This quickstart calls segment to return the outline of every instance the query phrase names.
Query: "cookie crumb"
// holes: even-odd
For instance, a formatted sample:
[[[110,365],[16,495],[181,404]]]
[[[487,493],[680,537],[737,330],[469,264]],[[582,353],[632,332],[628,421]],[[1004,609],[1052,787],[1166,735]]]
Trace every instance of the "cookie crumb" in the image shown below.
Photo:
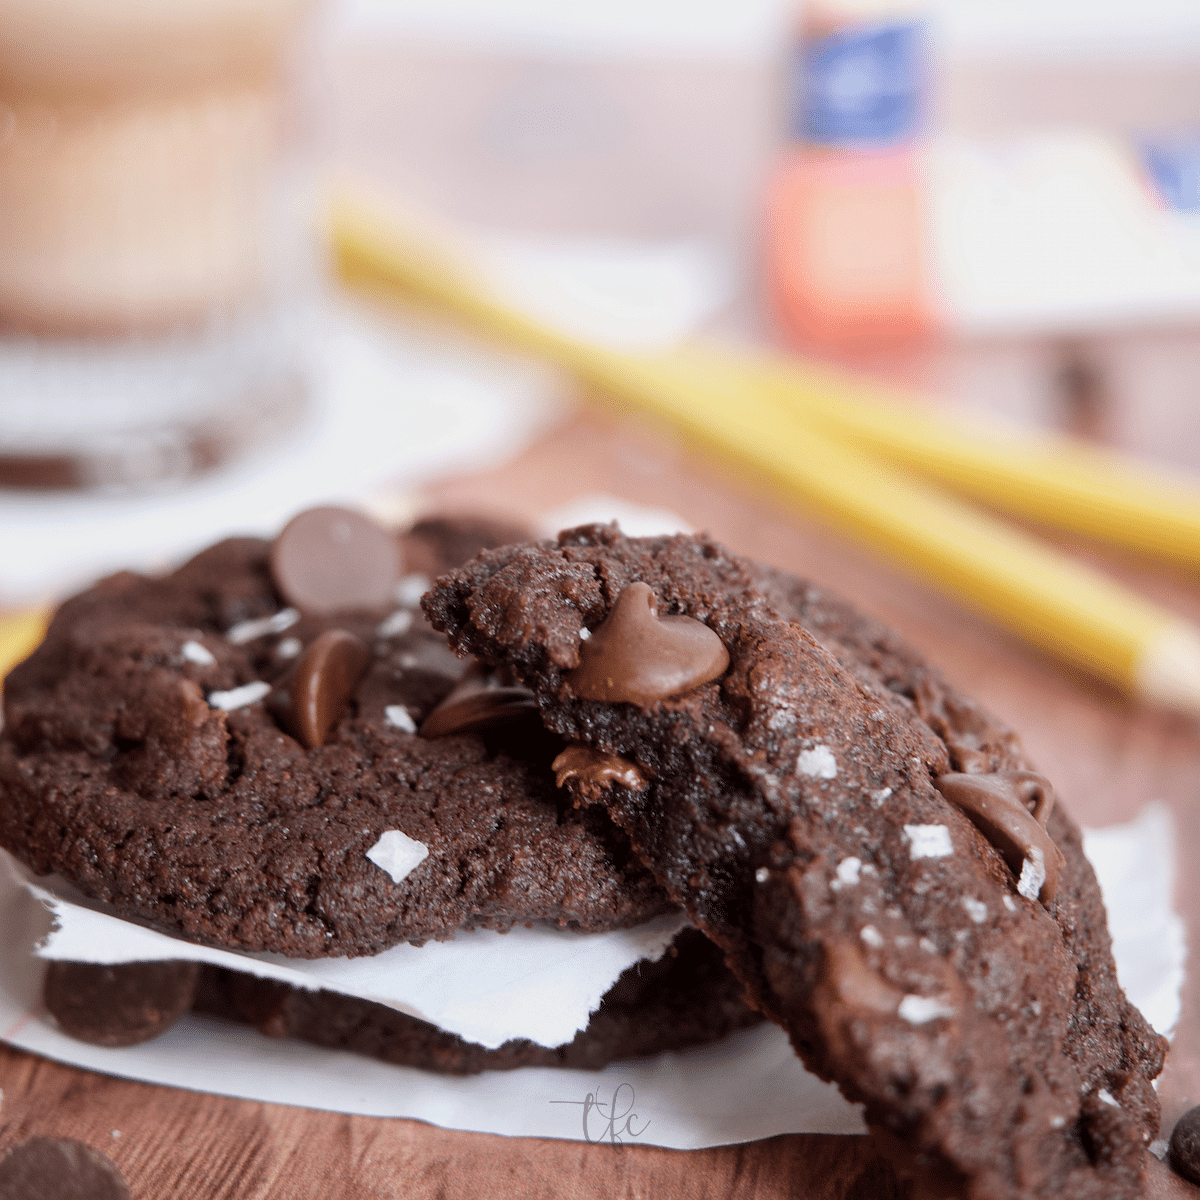
[[[861,929],[860,934],[861,939],[869,946],[876,949],[882,948],[885,944],[885,940],[881,933],[872,925],[866,925]]]
[[[969,897],[963,897],[961,903],[971,920],[978,925],[986,922],[988,915],[988,910],[986,904],[977,899]]]

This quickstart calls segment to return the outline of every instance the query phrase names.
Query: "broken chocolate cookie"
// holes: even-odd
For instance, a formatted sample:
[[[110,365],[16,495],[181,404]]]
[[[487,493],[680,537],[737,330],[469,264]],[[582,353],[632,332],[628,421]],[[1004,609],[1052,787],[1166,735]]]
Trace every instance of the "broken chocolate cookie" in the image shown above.
[[[752,1002],[786,1028],[805,1065],[865,1105],[867,1123],[903,1169],[937,1192],[994,1200],[1022,1197],[1133,1197],[1159,1112],[1153,1087],[1166,1048],[1117,985],[1099,889],[1074,825],[1023,756],[1016,738],[949,685],[895,635],[813,586],[738,558],[704,537],[624,538],[615,527],[590,526],[564,532],[556,541],[486,552],[441,580],[424,608],[456,647],[516,676],[535,695],[544,723],[571,746],[627,761],[647,783],[633,788],[612,775],[600,787],[584,770],[562,774],[580,804],[603,804],[667,892],[725,952]],[[659,614],[702,622],[728,652],[728,670],[697,673],[688,689],[605,696],[575,681],[604,673],[629,647],[607,647],[605,664],[588,666],[587,631],[604,627],[630,588],[649,588]]]

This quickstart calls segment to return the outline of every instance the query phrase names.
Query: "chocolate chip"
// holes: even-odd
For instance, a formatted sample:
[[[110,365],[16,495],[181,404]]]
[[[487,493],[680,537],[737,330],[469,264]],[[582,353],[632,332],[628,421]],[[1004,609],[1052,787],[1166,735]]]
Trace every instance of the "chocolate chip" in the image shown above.
[[[537,718],[537,708],[531,691],[477,665],[467,671],[461,681],[429,715],[420,727],[420,736],[433,739],[461,733],[479,732],[510,723]]]
[[[0,1162],[0,1200],[130,1200],[130,1194],[120,1170],[108,1157],[77,1139],[40,1137],[14,1147]]]
[[[401,539],[406,570],[422,573],[433,579],[470,560],[483,550],[530,540],[532,535],[526,527],[482,514],[466,513],[429,516],[416,522]]]
[[[1019,881],[1018,890],[1024,895],[1035,896],[1048,905],[1054,898],[1058,877],[1065,864],[1065,859],[1044,828],[1053,808],[1055,796],[1049,781],[1031,772],[1008,771],[989,774],[946,773],[934,781],[938,790],[965,813],[1001,854]]]
[[[318,507],[300,513],[289,522],[274,541],[270,554],[270,566],[274,584],[287,603],[307,613],[326,614],[345,609],[372,609],[388,605],[401,570],[400,553],[393,536],[360,513],[339,507]]]
[[[581,745],[568,747],[554,759],[552,766],[558,787],[562,787],[569,781],[574,781],[576,791],[593,802],[599,801],[601,793],[617,783],[632,791],[642,791],[648,784],[637,765],[621,757]]]
[[[331,629],[318,636],[297,661],[294,667],[277,685],[268,702],[280,723],[308,749],[322,746],[345,711],[372,659],[371,651],[361,640],[344,630]]]
[[[1171,1135],[1169,1146],[1169,1161],[1172,1168],[1181,1176],[1193,1183],[1200,1184],[1200,1105],[1187,1111],[1177,1122]]]
[[[191,1007],[198,976],[198,964],[182,961],[125,963],[111,965],[61,961],[51,961],[48,966],[43,987],[44,1002],[63,1032],[70,1036],[92,1044],[109,1047],[125,1047],[145,1042],[163,1033]]]
[[[729,654],[718,636],[702,622],[684,615],[657,616],[657,599],[649,585],[639,581],[622,590],[608,616],[581,646],[579,665],[567,678],[575,694],[584,699],[612,702],[627,701],[644,707],[695,688],[722,675],[729,665]]]

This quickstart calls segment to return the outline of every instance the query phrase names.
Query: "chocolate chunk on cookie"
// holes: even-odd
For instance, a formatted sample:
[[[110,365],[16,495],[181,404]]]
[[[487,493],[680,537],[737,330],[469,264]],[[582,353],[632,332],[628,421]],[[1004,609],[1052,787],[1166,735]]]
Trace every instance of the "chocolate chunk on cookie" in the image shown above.
[[[382,586],[395,575],[393,536],[384,536],[392,558],[350,570],[345,557],[373,553],[379,531],[337,533],[343,517],[323,509],[313,521],[298,517],[274,544],[252,538],[223,541],[161,579],[120,574],[63,603],[39,651],[10,674],[4,690],[5,722],[0,737],[0,844],[39,873],[57,872],[117,912],[208,944],[301,957],[372,954],[404,940],[417,943],[475,927],[499,929],[540,918],[583,932],[635,925],[673,907],[603,810],[578,811],[557,787],[550,765],[563,744],[537,721],[475,732],[469,723],[426,738],[416,732],[457,686],[468,666],[407,600]],[[292,559],[311,550],[310,533],[355,586],[339,594],[336,580],[305,576]],[[426,852],[398,879],[373,848],[402,838]]]
[[[669,894],[728,955],[752,1002],[785,1027],[806,1065],[863,1105],[872,1130],[902,1168],[935,1189],[994,1200],[1022,1197],[1134,1197],[1145,1147],[1157,1128],[1158,1104],[1151,1086],[1166,1048],[1117,986],[1100,893],[1073,821],[1025,786],[1033,769],[1015,739],[889,633],[815,587],[738,558],[704,537],[626,539],[612,526],[566,530],[556,541],[489,552],[440,580],[424,608],[455,646],[517,676],[535,695],[545,723],[568,743],[630,762],[648,784],[585,789],[577,775],[563,780],[582,805],[599,797]],[[702,622],[728,650],[728,670],[677,695],[600,700],[573,687],[587,638],[635,583],[650,587],[660,612]],[[1063,856],[1054,888],[1023,871],[1032,847]],[[1017,772],[994,794],[948,777]]]
[[[130,1200],[130,1194],[120,1170],[107,1156],[76,1139],[39,1137],[12,1148],[0,1161],[0,1200]]]
[[[373,609],[388,603],[400,573],[400,552],[393,536],[363,515],[346,508],[324,507],[302,511],[288,523],[272,543],[269,568],[280,595],[296,609],[322,615],[349,609]]]
[[[109,965],[54,960],[48,964],[43,984],[44,1003],[61,1030],[67,1035],[92,1044],[109,1047],[133,1046],[159,1036],[192,1006],[199,974],[197,963],[181,961],[126,963]]]

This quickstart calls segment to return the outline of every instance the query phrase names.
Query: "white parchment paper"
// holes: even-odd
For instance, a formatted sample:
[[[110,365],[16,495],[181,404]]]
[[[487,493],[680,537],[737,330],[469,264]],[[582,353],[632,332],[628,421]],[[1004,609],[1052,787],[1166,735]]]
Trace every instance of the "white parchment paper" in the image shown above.
[[[639,960],[657,961],[687,920],[672,913],[630,929],[585,936],[541,923],[500,934],[489,930],[466,931],[447,942],[430,942],[419,948],[405,943],[372,957],[301,960],[270,953],[249,954],[197,945],[110,915],[87,903],[62,881],[38,882],[6,854],[7,869],[49,910],[55,925],[36,951],[44,959],[107,963],[180,959],[209,963],[311,989],[321,988],[382,1003],[492,1049],[513,1038],[528,1038],[550,1048],[571,1041],[620,974]]]
[[[713,1046],[612,1065],[598,1072],[529,1068],[465,1078],[446,1077],[301,1043],[268,1039],[249,1028],[189,1015],[156,1042],[127,1049],[94,1048],[59,1034],[40,1007],[41,964],[32,950],[50,931],[52,916],[11,870],[0,872],[0,1037],[14,1045],[75,1065],[135,1079],[239,1097],[369,1115],[413,1117],[450,1128],[515,1135],[635,1142],[685,1149],[748,1141],[790,1132],[863,1133],[860,1110],[802,1068],[781,1031],[769,1025],[738,1033]],[[1104,890],[1120,983],[1157,1029],[1169,1034],[1177,1020],[1185,954],[1183,921],[1172,909],[1174,834],[1169,811],[1151,804],[1134,822],[1087,833],[1084,843]],[[69,926],[79,905],[56,909]],[[176,957],[176,939],[165,939]],[[480,1004],[498,1003],[495,993]]]

